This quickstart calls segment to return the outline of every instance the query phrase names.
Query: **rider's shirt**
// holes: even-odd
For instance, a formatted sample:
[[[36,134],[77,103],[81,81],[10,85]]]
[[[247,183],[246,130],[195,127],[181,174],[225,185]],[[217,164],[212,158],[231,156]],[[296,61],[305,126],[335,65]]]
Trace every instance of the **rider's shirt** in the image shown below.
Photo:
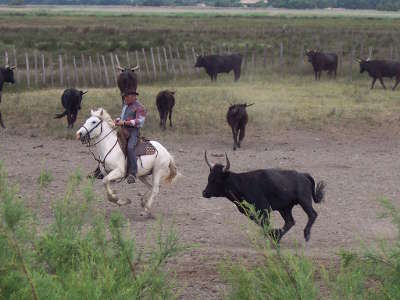
[[[121,116],[121,120],[126,121],[131,121],[132,126],[139,128],[143,126],[146,116],[146,111],[143,105],[137,100],[132,103],[132,104],[128,105],[124,105],[122,111]]]

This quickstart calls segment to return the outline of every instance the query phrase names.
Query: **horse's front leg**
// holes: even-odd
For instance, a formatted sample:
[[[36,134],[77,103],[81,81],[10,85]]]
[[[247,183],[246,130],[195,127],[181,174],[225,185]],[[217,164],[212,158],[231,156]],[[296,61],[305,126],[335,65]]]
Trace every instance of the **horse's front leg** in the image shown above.
[[[117,168],[112,171],[106,176],[103,179],[103,183],[105,186],[106,191],[108,200],[119,205],[127,204],[130,201],[123,201],[119,200],[117,196],[113,190],[111,189],[110,184],[111,182],[121,178],[124,176],[124,172],[121,169]]]

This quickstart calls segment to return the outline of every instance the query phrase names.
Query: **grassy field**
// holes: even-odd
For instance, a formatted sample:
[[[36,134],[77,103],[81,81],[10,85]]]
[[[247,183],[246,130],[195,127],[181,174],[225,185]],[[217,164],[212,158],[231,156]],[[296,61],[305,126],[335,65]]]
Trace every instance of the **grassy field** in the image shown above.
[[[172,45],[177,47],[202,45],[206,48],[222,45],[229,46],[233,49],[243,50],[247,43],[250,49],[261,51],[264,46],[275,47],[282,41],[285,45],[285,51],[297,50],[290,54],[298,55],[297,47],[301,45],[308,47],[321,46],[325,48],[342,48],[348,52],[351,47],[360,48],[371,46],[375,48],[396,47],[399,39],[400,19],[397,14],[372,12],[322,11],[245,10],[215,10],[175,9],[99,8],[75,7],[59,8],[55,7],[21,8],[9,8],[1,7],[0,12],[0,28],[2,32],[2,38],[0,42],[0,51],[10,50],[15,47],[19,52],[35,50],[46,53],[91,54],[96,53],[133,51],[143,48]]]
[[[148,109],[148,116],[144,130],[144,134],[153,134],[159,131],[158,126],[159,119],[155,104],[155,96],[161,89],[172,88],[177,90],[175,107],[173,115],[174,128],[170,134],[202,134],[211,132],[231,134],[224,119],[229,103],[247,102],[256,104],[248,109],[251,130],[266,132],[289,128],[302,129],[351,128],[373,128],[383,126],[391,126],[398,127],[397,123],[400,113],[398,91],[384,90],[378,85],[373,91],[369,90],[369,80],[365,77],[352,83],[340,79],[336,81],[325,79],[315,83],[311,76],[302,77],[292,76],[283,78],[276,76],[258,76],[256,77],[246,77],[238,83],[233,83],[230,77],[221,78],[215,85],[207,79],[158,83],[140,86],[140,99]],[[7,93],[3,95],[2,111],[6,124],[11,131],[14,126],[18,131],[25,130],[37,134],[42,134],[60,137],[74,137],[74,131],[66,129],[66,120],[54,120],[53,116],[62,110],[60,99],[62,90],[51,89],[29,92]],[[93,108],[103,107],[116,117],[120,113],[121,105],[120,92],[116,89],[91,89],[84,99],[82,108],[75,127],[76,130]],[[21,112],[25,115],[21,123]],[[388,82],[388,88],[392,85]]]

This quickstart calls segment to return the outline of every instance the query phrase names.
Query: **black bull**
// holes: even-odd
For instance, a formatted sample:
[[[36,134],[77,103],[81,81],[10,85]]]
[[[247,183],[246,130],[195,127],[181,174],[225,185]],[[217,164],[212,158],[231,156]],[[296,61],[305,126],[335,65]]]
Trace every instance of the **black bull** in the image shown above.
[[[241,72],[242,56],[241,54],[232,54],[230,55],[218,55],[198,56],[196,62],[195,67],[204,67],[207,73],[210,77],[212,81],[217,81],[217,73],[228,73],[233,70],[234,76],[235,81],[239,80]]]
[[[0,67],[0,102],[1,104],[2,96],[2,91],[4,83],[7,82],[13,84],[15,83],[13,70],[17,67],[14,67],[16,66],[10,67],[7,65],[4,67]],[[2,118],[1,111],[0,112],[0,126],[3,128],[5,128]]]
[[[310,237],[311,228],[317,217],[317,214],[312,205],[312,201],[319,203],[323,200],[325,183],[321,181],[316,185],[312,176],[307,173],[302,173],[292,170],[269,169],[259,170],[243,173],[234,173],[229,171],[230,165],[228,157],[226,155],[226,166],[219,164],[211,165],[208,160],[205,152],[205,160],[210,169],[207,186],[203,192],[203,197],[207,198],[214,197],[226,197],[235,204],[241,213],[246,214],[243,204],[243,200],[255,206],[255,209],[261,213],[261,220],[255,220],[261,222],[262,227],[269,223],[269,213],[273,210],[278,211],[284,219],[285,223],[282,229],[275,229],[269,234],[279,241],[290,229],[295,223],[292,214],[292,208],[299,203],[308,216],[308,221],[304,231],[304,237],[307,242]],[[255,216],[250,216],[253,220]]]
[[[333,53],[323,53],[317,50],[307,50],[306,54],[308,57],[309,62],[312,64],[315,76],[315,80],[319,80],[321,76],[322,71],[328,71],[328,74],[334,73],[334,78],[336,78],[338,63],[338,58],[337,54]]]
[[[371,89],[373,89],[376,81],[378,78],[383,88],[386,89],[383,81],[383,77],[396,78],[396,81],[392,89],[395,90],[400,81],[400,62],[389,61],[385,60],[357,60],[360,65],[360,74],[367,70],[369,76],[373,78],[371,86]]]

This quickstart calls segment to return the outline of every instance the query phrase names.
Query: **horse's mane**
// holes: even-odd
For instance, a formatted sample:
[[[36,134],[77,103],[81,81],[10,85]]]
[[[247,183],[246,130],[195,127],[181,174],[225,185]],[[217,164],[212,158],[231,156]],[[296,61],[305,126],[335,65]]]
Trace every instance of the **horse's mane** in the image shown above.
[[[101,108],[100,108],[96,110],[91,110],[91,115],[97,117],[105,122],[112,128],[114,128],[115,127],[114,122],[110,115],[109,114],[105,109]]]

